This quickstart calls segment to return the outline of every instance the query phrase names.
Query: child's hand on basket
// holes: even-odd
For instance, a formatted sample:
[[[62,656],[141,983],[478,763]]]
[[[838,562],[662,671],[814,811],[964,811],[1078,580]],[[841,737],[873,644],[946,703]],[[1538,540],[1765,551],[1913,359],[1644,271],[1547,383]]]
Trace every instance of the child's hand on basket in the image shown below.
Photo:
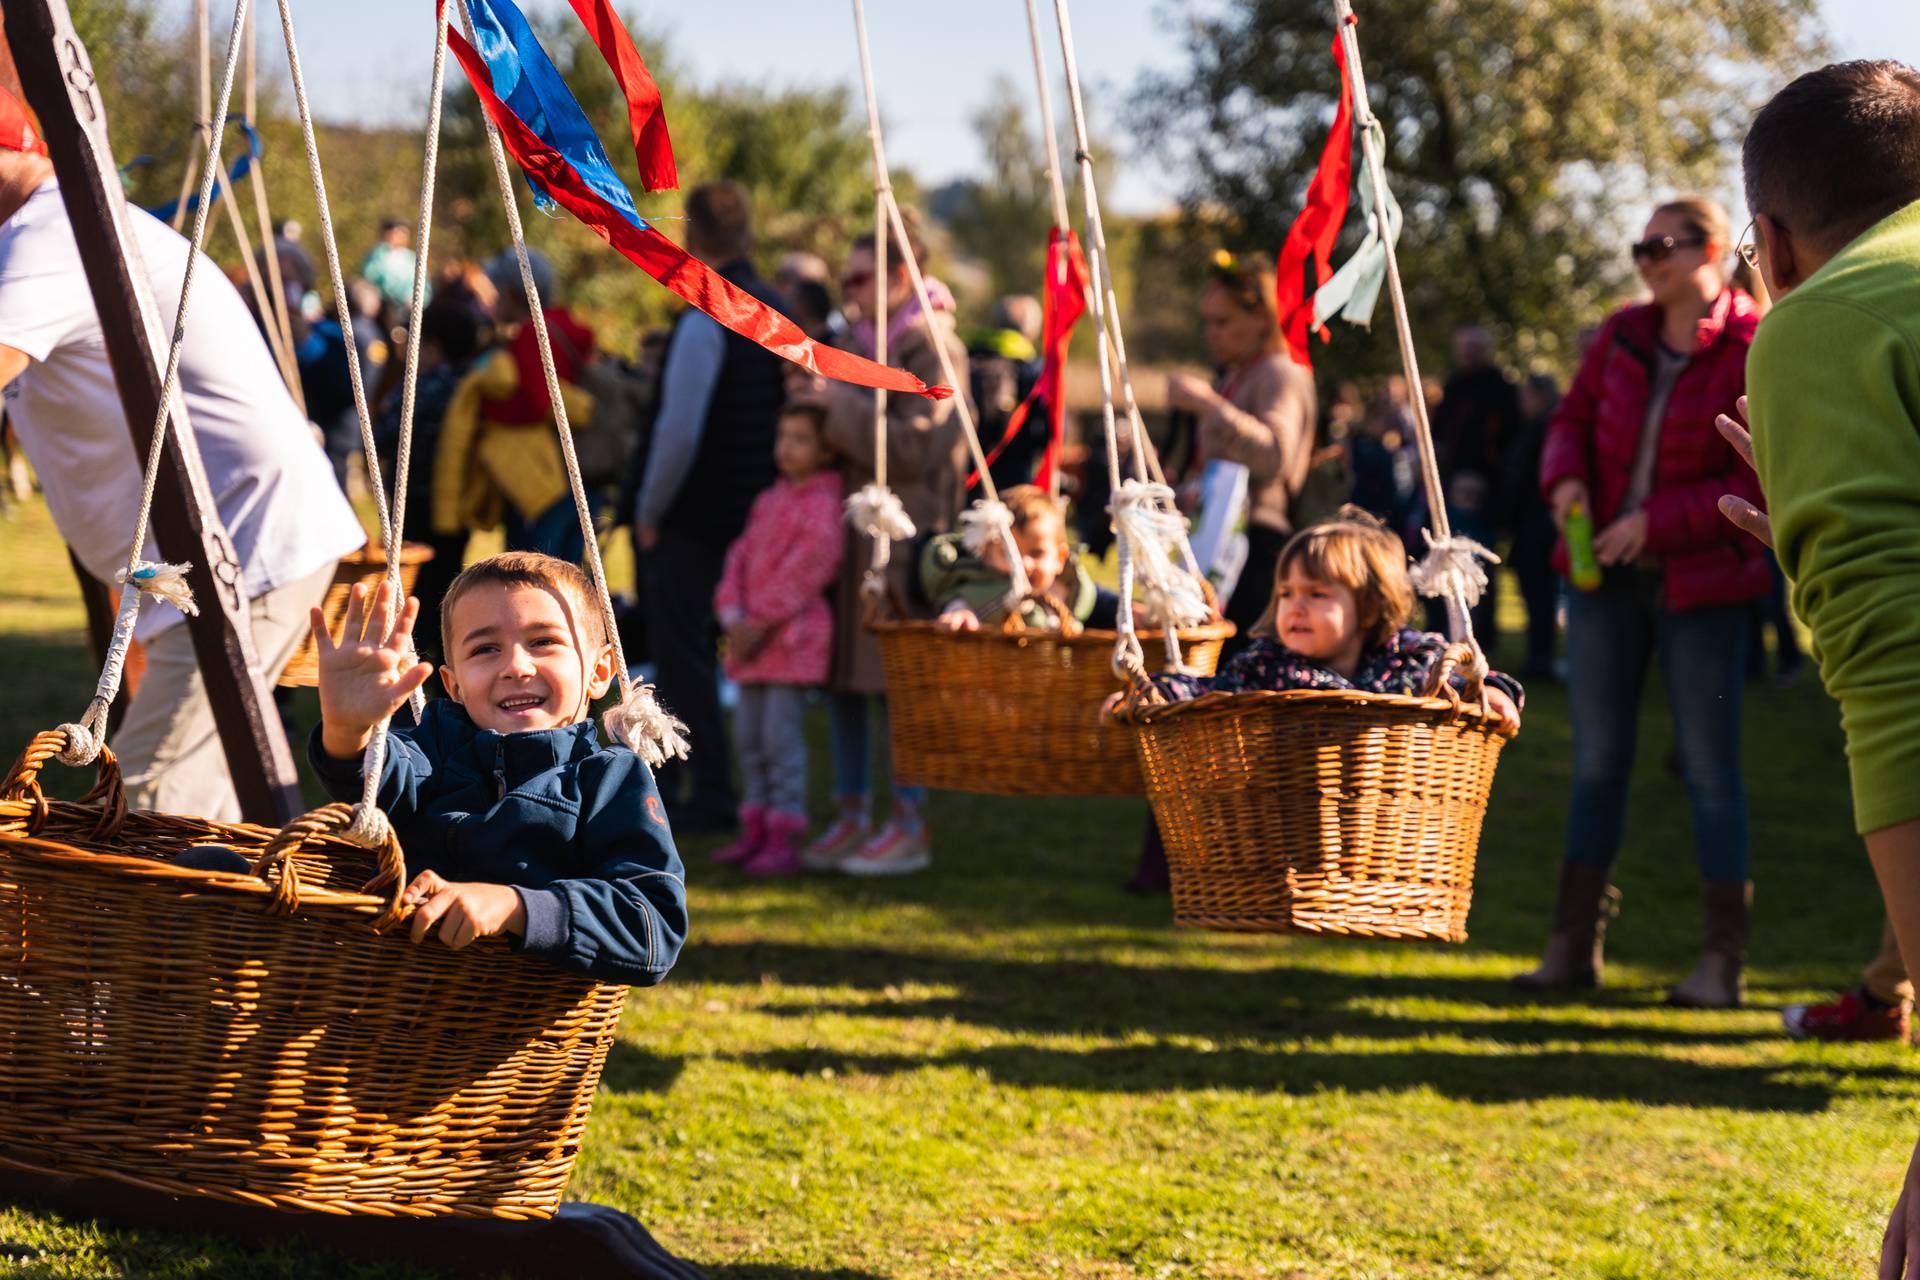
[[[384,579],[373,593],[360,584],[353,585],[338,644],[331,637],[322,609],[311,610],[311,625],[316,645],[323,748],[335,759],[350,759],[364,751],[374,726],[398,709],[429,677],[433,669],[413,655],[411,633],[419,608],[418,600],[410,597],[389,624],[392,599],[391,584]]]
[[[957,632],[964,631],[971,632],[980,630],[980,621],[977,615],[963,604],[956,602],[936,617],[937,624],[947,630]]]
[[[1500,689],[1490,687],[1485,691],[1489,707],[1499,718],[1500,727],[1510,733],[1518,733],[1521,725],[1521,716],[1520,709],[1511,697]]]
[[[407,887],[403,900],[416,907],[409,926],[412,942],[420,943],[437,930],[440,940],[451,949],[461,949],[479,938],[506,934],[524,938],[526,926],[525,903],[511,886],[478,882],[448,882],[432,871],[422,871]]]

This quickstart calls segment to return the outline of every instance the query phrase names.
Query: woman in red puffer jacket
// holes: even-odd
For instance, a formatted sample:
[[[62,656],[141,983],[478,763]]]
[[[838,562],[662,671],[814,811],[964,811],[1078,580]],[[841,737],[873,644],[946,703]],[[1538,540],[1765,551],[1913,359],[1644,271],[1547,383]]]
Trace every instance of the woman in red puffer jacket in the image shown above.
[[[1758,484],[1714,426],[1744,392],[1745,358],[1760,316],[1752,298],[1728,284],[1723,266],[1731,247],[1726,214],[1715,202],[1691,196],[1658,207],[1632,253],[1652,301],[1625,307],[1606,321],[1551,423],[1542,458],[1541,485],[1562,530],[1576,505],[1591,519],[1603,578],[1597,589],[1569,591],[1567,643],[1575,761],[1568,838],[1552,935],[1543,965],[1516,980],[1533,987],[1594,986],[1601,978],[1601,934],[1612,903],[1609,875],[1621,838],[1644,679],[1656,657],[1662,670],[1693,816],[1706,916],[1704,955],[1691,977],[1670,992],[1669,1002],[1696,1007],[1730,1007],[1740,1002],[1751,893],[1747,876],[1748,816],[1738,756],[1750,602],[1769,593],[1771,571],[1760,549],[1718,514],[1718,498],[1732,492],[1760,503]],[[1564,539],[1555,564],[1568,571]]]

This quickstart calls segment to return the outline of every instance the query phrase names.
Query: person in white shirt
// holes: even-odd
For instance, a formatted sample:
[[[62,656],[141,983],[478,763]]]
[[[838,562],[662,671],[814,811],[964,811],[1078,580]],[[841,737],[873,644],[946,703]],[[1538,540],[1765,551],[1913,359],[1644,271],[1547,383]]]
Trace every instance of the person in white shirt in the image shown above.
[[[0,132],[0,387],[20,444],[40,478],[54,522],[87,572],[109,584],[128,561],[143,479],[73,232],[49,161],[29,130]],[[216,266],[203,258],[195,273],[178,378],[218,514],[234,544],[250,609],[254,642],[266,680],[274,682],[306,631],[308,610],[323,599],[338,559],[367,542],[364,530],[283,382],[242,299]],[[146,653],[146,670],[111,745],[121,761],[130,805],[221,820],[238,819],[238,802],[187,628],[178,610],[151,598],[143,602],[136,633]],[[128,209],[133,237],[161,314],[169,325],[177,308],[190,246],[184,238],[141,210]],[[76,711],[88,691],[75,689]],[[144,556],[160,558],[150,540]]]

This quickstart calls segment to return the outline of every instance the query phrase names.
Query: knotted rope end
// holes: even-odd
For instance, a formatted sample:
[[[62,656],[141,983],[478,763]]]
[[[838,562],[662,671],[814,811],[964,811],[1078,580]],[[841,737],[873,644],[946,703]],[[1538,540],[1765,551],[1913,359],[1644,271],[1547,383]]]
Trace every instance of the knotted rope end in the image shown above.
[[[900,541],[912,538],[916,530],[898,495],[882,485],[871,483],[861,488],[847,498],[845,506],[849,522],[862,533],[877,540]]]
[[[686,725],[659,704],[652,686],[636,680],[619,703],[605,714],[603,722],[610,737],[637,753],[650,767],[659,768],[671,759],[686,759],[690,753]]]
[[[1500,564],[1499,557],[1487,547],[1472,539],[1458,536],[1436,539],[1427,531],[1428,553],[1409,570],[1412,583],[1419,593],[1430,598],[1460,598],[1468,609],[1477,604],[1490,582],[1485,566]]]
[[[959,515],[963,542],[969,553],[977,557],[985,554],[987,548],[1012,536],[1014,524],[1013,512],[1003,503],[997,500],[982,500]]]
[[[190,566],[186,564],[141,561],[129,571],[125,570],[116,575],[116,581],[124,585],[131,585],[143,593],[154,596],[174,606],[188,616],[197,616],[198,608],[186,579]]]

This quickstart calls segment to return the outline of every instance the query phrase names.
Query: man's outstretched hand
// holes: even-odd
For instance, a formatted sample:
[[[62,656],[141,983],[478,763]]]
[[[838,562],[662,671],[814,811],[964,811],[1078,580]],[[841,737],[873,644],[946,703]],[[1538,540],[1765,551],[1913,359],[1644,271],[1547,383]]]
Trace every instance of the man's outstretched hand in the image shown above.
[[[1770,517],[1746,499],[1737,495],[1727,494],[1719,499],[1719,508],[1725,518],[1771,549],[1773,545]],[[1740,421],[1724,414],[1717,417],[1716,427],[1750,468],[1755,466],[1751,435],[1744,423],[1748,416],[1748,398],[1743,394],[1736,403]]]

